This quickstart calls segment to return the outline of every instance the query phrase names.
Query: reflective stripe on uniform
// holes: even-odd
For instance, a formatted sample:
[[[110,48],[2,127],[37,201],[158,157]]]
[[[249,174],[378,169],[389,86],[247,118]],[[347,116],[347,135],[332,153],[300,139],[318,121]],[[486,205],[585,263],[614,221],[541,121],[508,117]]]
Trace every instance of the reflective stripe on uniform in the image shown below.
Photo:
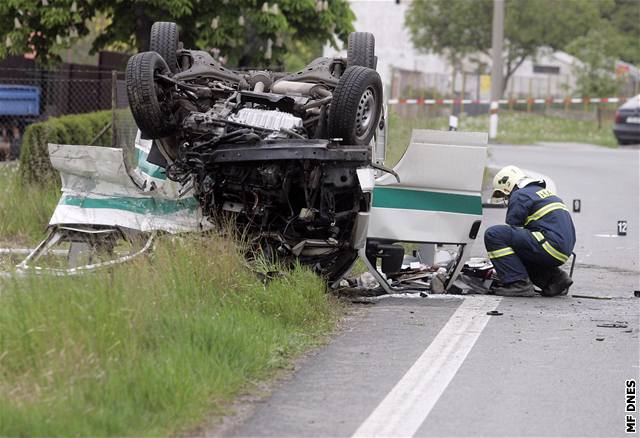
[[[566,255],[556,250],[549,242],[546,241],[542,243],[542,245],[543,249],[550,254],[550,255],[563,263],[567,261],[569,257]]]
[[[510,247],[506,247],[494,251],[488,252],[489,259],[493,259],[503,257],[508,255],[515,254],[514,250]]]
[[[549,242],[545,241],[545,237],[541,232],[537,231],[533,231],[532,234],[537,241],[541,243],[543,249],[552,256],[563,263],[567,261],[569,257],[554,248]]]
[[[567,211],[569,211],[565,205],[561,202],[554,202],[546,205],[541,208],[526,218],[525,226],[532,221],[537,220],[541,218],[552,211],[561,209]]]

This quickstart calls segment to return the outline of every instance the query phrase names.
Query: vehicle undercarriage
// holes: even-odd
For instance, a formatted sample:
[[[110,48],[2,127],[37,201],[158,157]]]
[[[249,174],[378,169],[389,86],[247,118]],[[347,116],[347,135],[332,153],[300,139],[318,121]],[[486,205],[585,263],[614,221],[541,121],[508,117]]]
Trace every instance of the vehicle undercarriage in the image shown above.
[[[231,216],[244,235],[270,259],[289,260],[297,259],[331,279],[337,278],[349,268],[358,255],[352,239],[358,213],[369,211],[370,195],[362,192],[356,169],[372,166],[372,139],[382,123],[382,85],[375,66],[373,34],[355,33],[349,37],[349,58],[318,58],[296,73],[261,71],[240,72],[227,69],[205,51],[180,49],[175,23],[154,23],[151,51],[137,54],[128,61],[126,79],[130,108],[143,137],[155,141],[150,158],[165,169],[168,178],[181,184],[184,193],[190,192],[198,201],[204,215],[213,221]]]

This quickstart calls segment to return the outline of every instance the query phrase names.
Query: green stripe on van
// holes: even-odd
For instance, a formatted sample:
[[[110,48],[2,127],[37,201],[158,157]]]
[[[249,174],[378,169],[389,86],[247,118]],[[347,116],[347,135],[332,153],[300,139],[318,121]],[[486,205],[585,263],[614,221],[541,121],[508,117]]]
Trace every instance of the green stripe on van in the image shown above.
[[[445,212],[478,215],[482,215],[482,203],[481,196],[456,194],[385,187],[375,187],[373,194],[373,207]]]
[[[99,198],[92,198],[63,195],[59,201],[59,205],[67,205],[90,209],[113,209],[127,211],[140,214],[145,214],[150,213],[154,214],[167,215],[186,210],[194,212],[198,209],[198,201],[192,197],[179,200],[166,200],[154,198],[121,197]]]
[[[136,147],[136,154],[138,162],[137,165],[140,170],[151,177],[162,180],[166,180],[166,174],[164,169],[147,161],[148,155],[146,152]]]

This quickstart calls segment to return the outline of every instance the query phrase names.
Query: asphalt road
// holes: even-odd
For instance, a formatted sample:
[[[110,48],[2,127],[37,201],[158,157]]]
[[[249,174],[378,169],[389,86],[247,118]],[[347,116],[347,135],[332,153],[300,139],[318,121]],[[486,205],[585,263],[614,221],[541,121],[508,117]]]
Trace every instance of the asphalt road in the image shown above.
[[[275,390],[271,396],[255,404],[246,420],[225,434],[239,436],[625,436],[625,380],[640,378],[639,336],[640,298],[633,297],[633,291],[640,289],[639,254],[640,167],[638,150],[613,150],[583,145],[545,145],[541,146],[496,146],[491,149],[491,161],[497,165],[516,164],[551,176],[567,204],[578,197],[582,202],[582,212],[573,214],[578,236],[575,284],[570,293],[610,298],[604,300],[569,297],[551,298],[446,297],[415,299],[388,298],[358,309],[335,339],[303,362],[297,372]],[[502,222],[505,210],[485,210],[484,226]],[[626,237],[603,237],[617,234],[616,221],[628,220]],[[623,320],[624,328],[597,327]],[[503,316],[486,316],[486,311],[496,308]],[[480,256],[484,252],[480,240],[473,251]]]

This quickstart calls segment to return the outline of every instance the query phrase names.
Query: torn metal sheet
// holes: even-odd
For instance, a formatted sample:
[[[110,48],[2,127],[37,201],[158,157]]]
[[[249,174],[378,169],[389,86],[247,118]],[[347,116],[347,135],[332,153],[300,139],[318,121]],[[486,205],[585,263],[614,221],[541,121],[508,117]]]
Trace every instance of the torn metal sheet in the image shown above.
[[[166,179],[158,167],[146,161],[148,145],[138,139],[135,150],[139,151],[137,165],[134,171],[144,183],[144,190],[135,184],[126,169],[122,149],[91,146],[49,144],[49,155],[54,168],[60,172],[62,183],[62,195],[49,224],[50,226],[75,224],[98,226],[114,226],[146,232],[159,231],[173,233],[189,231],[201,231],[212,226],[203,217],[197,201],[190,193],[180,194],[180,184]]]
[[[476,238],[482,216],[481,189],[487,154],[487,133],[423,130],[414,130],[407,150],[393,170],[399,177],[399,181],[394,175],[387,173],[376,180],[374,189],[367,236],[367,247],[360,249],[360,257],[376,279],[389,294],[405,288],[391,285],[378,271],[377,261],[381,259],[383,272],[386,257],[388,266],[393,264],[393,253],[401,252],[399,243],[426,244],[449,244],[457,247],[453,261],[447,268],[444,287],[449,287],[468,258],[469,249]]]
[[[156,233],[140,233],[115,229],[86,229],[82,227],[74,228],[54,226],[46,239],[28,255],[26,259],[15,267],[18,274],[28,273],[62,275],[74,275],[114,266],[130,261],[150,250]],[[57,268],[35,265],[41,258],[52,252],[52,248],[58,243],[70,243],[66,254],[70,267],[66,268]],[[112,251],[114,247],[108,248],[109,243],[114,246],[120,238],[128,241],[139,240],[143,237],[147,239],[142,246],[126,254],[119,254]],[[76,262],[79,252],[89,252],[89,263],[78,266]],[[100,251],[107,253],[112,256],[109,260],[93,262],[92,256]],[[63,251],[59,250],[53,254],[59,255]]]
[[[138,134],[135,143],[135,155],[126,166],[122,149],[90,146],[49,144],[49,154],[53,167],[60,172],[62,184],[62,194],[49,223],[49,234],[16,268],[16,273],[45,273],[57,275],[72,275],[104,268],[127,262],[152,248],[153,238],[157,232],[173,233],[202,231],[212,226],[203,216],[197,201],[190,192],[181,193],[181,185],[167,179],[162,169],[148,162],[147,158],[151,142],[142,140]],[[68,268],[42,266],[37,264],[47,255],[64,256],[67,260]],[[144,243],[126,255],[112,251],[118,240]],[[89,263],[78,266],[77,259],[81,251],[90,253]],[[106,250],[111,259],[92,262],[93,256]],[[56,249],[60,244],[66,244],[68,248]]]

